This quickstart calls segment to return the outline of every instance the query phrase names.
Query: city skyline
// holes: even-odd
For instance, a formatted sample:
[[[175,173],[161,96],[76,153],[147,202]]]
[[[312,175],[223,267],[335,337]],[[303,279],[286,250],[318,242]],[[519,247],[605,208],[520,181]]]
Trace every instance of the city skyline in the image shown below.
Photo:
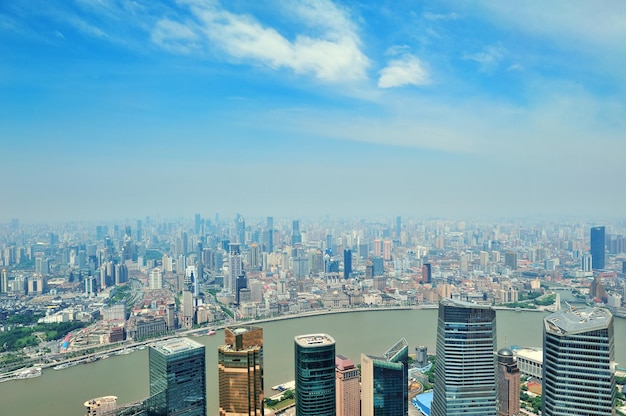
[[[442,2],[432,5],[311,0],[296,3],[270,2],[259,5],[246,2],[182,1],[175,4],[103,1],[92,3],[77,1],[60,4],[18,1],[0,5],[0,124],[0,174],[5,178],[0,222],[17,217],[25,221],[59,221],[152,216],[187,216],[199,211],[235,213],[247,207],[259,216],[298,217],[329,214],[335,216],[502,216],[541,215],[619,216],[626,197],[619,189],[621,160],[626,144],[621,138],[626,121],[623,67],[626,5],[620,2],[575,4],[527,2],[521,5],[478,2],[471,5]]]

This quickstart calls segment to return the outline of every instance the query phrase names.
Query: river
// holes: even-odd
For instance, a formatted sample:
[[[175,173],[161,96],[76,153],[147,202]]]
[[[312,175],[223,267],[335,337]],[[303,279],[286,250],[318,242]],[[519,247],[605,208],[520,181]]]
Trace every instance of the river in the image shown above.
[[[408,340],[411,354],[417,345],[426,345],[431,353],[435,351],[437,309],[419,310],[375,311],[325,315],[278,321],[260,324],[264,330],[265,388],[267,394],[272,386],[293,379],[293,339],[295,335],[319,332],[328,333],[336,339],[336,352],[346,356],[359,363],[361,353],[381,354],[403,336]],[[121,356],[112,356],[108,359],[85,365],[80,365],[62,370],[46,369],[41,377],[0,383],[0,414],[4,416],[23,415],[80,416],[85,414],[83,403],[89,399],[106,395],[118,395],[118,403],[126,403],[144,398],[149,394],[148,373],[148,349]],[[521,312],[498,310],[497,315],[498,348],[512,345],[538,347],[542,346],[542,319],[546,314],[539,312]],[[209,416],[218,416],[217,348],[224,340],[224,331],[218,331],[216,335],[193,338],[207,346],[207,391]],[[616,359],[622,366],[626,365],[626,320],[615,318],[615,345]]]

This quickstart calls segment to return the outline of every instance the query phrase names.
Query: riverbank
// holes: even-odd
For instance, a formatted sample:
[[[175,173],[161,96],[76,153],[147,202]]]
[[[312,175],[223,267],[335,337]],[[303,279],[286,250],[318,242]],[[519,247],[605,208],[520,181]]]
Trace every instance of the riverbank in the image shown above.
[[[125,349],[134,349],[147,346],[158,341],[184,336],[208,336],[207,330],[219,331],[229,326],[242,325],[253,325],[311,317],[338,314],[343,314],[369,312],[381,312],[411,310],[432,310],[438,308],[438,304],[419,304],[421,305],[387,306],[374,306],[353,308],[331,309],[322,309],[303,312],[298,312],[266,318],[222,322],[218,325],[210,325],[187,330],[180,330],[175,333],[138,342],[132,341],[125,341],[114,344],[83,348],[87,350],[99,349],[97,351],[75,356],[69,359],[52,361],[29,362],[27,366],[16,369],[10,372],[0,373],[0,382],[15,380],[20,373],[28,368],[35,367],[46,369],[65,364],[74,364],[95,362],[94,358],[104,355],[111,355]],[[531,312],[550,313],[550,307],[543,307],[535,309],[525,308],[510,308],[502,306],[493,306],[496,311],[509,311],[522,313]],[[81,351],[72,351],[76,353]]]

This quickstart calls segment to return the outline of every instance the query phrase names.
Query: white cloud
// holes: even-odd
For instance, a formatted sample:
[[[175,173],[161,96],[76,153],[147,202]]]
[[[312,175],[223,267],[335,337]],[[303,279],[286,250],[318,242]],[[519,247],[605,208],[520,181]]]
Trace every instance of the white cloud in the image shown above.
[[[463,54],[463,59],[467,60],[471,60],[476,62],[480,64],[481,70],[486,71],[491,71],[495,69],[500,63],[504,58],[506,53],[506,49],[501,46],[497,45],[492,45],[485,47],[482,51],[474,53],[468,54]]]
[[[310,74],[321,80],[330,81],[345,81],[365,79],[369,60],[359,48],[360,41],[354,26],[347,14],[332,3],[324,0],[310,0],[288,9],[306,26],[312,27],[311,33],[299,33],[292,42],[274,28],[265,26],[252,16],[233,13],[226,10],[217,2],[208,3],[190,0],[184,2],[191,10],[198,23],[197,31],[203,37],[207,47],[216,47],[237,61],[263,65],[272,68],[288,68],[299,74]],[[175,31],[167,31],[157,25],[153,31],[153,40],[161,46],[168,45],[172,38],[177,48],[182,48],[188,39],[178,36],[181,31],[179,26]]]
[[[380,76],[378,83],[378,88],[388,88],[399,87],[405,85],[412,85],[421,86],[430,84],[430,78],[421,61],[414,55],[404,52],[400,58],[391,60],[386,67],[380,71]]]
[[[151,34],[152,41],[163,48],[174,52],[187,53],[198,48],[197,44],[198,36],[188,25],[184,25],[178,22],[167,19],[159,20]]]

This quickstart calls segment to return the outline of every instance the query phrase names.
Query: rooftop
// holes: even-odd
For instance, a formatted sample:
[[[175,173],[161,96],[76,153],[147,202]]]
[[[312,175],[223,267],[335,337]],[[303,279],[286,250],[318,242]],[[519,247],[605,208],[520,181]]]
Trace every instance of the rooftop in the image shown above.
[[[462,308],[487,309],[491,309],[491,306],[487,305],[478,304],[476,303],[457,300],[448,298],[440,299],[440,305],[447,306],[457,307]]]
[[[578,307],[571,305],[568,309],[564,309],[548,315],[544,320],[544,324],[546,332],[561,335],[573,334],[607,328],[612,321],[612,314],[608,309],[602,308]]]
[[[306,335],[299,335],[295,337],[295,342],[299,345],[303,347],[313,347],[325,345],[331,345],[335,344],[335,340],[330,336],[326,334],[308,334]]]
[[[151,347],[165,355],[171,355],[199,348],[203,348],[205,346],[201,344],[188,338],[177,338],[173,339],[162,341],[155,344]]]

